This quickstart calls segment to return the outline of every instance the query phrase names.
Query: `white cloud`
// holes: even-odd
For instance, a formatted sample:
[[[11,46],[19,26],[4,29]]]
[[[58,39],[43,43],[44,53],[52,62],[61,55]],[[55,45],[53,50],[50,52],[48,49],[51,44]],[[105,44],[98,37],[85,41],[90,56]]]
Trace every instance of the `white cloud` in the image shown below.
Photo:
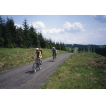
[[[46,34],[45,25],[43,22],[39,21],[35,22],[31,23],[33,24],[29,24],[30,27],[31,25],[35,28],[37,32],[43,32],[41,33]]]
[[[40,31],[44,34],[58,34],[62,32],[67,32],[68,31],[72,33],[75,32],[85,31],[81,23],[77,22],[73,23],[75,24],[70,24],[70,22],[65,22],[65,25],[64,23],[63,28],[55,28],[49,29],[45,29],[45,24],[43,22],[40,21],[34,22],[28,26],[34,25],[32,26],[37,29],[37,32],[41,32]]]
[[[75,32],[85,31],[85,30],[82,25],[81,23],[77,22],[73,23],[75,24],[70,24],[70,22],[65,22],[65,25],[64,23],[63,27],[66,31]]]
[[[64,22],[66,23],[63,25],[64,30],[65,29],[71,30],[69,29],[73,26],[68,22]]]
[[[24,28],[19,24],[14,24],[16,27],[16,29],[21,27],[24,31]]]
[[[50,34],[62,32],[65,30],[63,29],[58,29],[55,28],[51,29],[45,31],[48,33],[52,33]]]
[[[46,30],[44,28],[42,31],[43,34],[46,34]]]
[[[45,33],[51,34],[55,34],[53,33],[57,34],[61,32],[66,32],[64,31],[68,32],[67,31],[74,33],[72,32],[76,32],[85,31],[85,30],[82,25],[81,23],[77,22],[73,23],[75,24],[70,24],[70,22],[65,22],[65,25],[64,23],[63,28],[57,28],[59,29],[55,28],[49,29],[46,30],[45,28],[45,24],[43,22],[39,21],[32,23],[33,27],[37,29],[38,33],[41,29],[42,33],[47,34]],[[30,23],[30,25],[31,25],[31,24]]]
[[[18,28],[22,26],[19,24],[15,24],[16,28]]]
[[[28,26],[33,25],[34,28],[39,29],[45,29],[45,26],[43,22],[40,21],[34,22]]]
[[[40,29],[38,30],[39,29],[35,30],[38,32],[36,33],[41,32],[42,34],[46,34],[47,31],[44,29]]]

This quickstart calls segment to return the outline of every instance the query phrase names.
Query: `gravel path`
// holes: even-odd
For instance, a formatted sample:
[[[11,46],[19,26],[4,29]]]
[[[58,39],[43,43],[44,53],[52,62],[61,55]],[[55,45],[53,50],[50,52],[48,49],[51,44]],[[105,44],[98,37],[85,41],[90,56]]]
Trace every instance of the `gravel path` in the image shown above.
[[[73,54],[74,53],[66,53],[68,54],[64,54],[58,55],[55,61],[55,63],[52,58],[53,57],[47,58],[42,60],[42,69],[37,71],[36,73],[33,73],[32,69],[33,63],[29,63],[25,65],[12,69],[2,72],[0,72],[0,89],[40,89],[41,86],[47,81],[49,77],[53,74],[60,64],[61,64]]]

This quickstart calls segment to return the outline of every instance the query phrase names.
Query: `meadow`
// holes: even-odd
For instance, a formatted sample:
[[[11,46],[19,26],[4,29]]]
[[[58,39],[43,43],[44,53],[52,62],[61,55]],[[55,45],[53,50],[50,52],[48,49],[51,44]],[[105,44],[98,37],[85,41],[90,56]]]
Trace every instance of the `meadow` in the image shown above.
[[[61,64],[55,72],[50,78],[41,88],[44,89],[106,89],[106,58],[100,55],[93,53],[76,53],[74,54],[62,64]]]
[[[0,48],[0,72],[3,71],[17,67],[28,63],[29,63],[36,61],[31,58],[33,55],[35,51],[35,48]],[[47,49],[41,48],[42,50],[42,59],[50,57],[52,57],[51,49]],[[63,54],[68,52],[65,51],[57,50],[57,55]]]

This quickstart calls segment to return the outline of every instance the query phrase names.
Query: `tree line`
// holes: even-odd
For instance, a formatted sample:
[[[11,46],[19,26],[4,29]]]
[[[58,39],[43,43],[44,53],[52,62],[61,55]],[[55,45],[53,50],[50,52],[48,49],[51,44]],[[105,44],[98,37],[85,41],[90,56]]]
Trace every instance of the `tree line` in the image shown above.
[[[66,51],[70,53],[74,53],[74,49],[76,48],[73,47],[66,47]]]
[[[86,45],[80,44],[65,44],[67,51],[70,52],[71,48],[73,48],[77,47],[78,49],[78,51],[79,53],[84,52],[96,53],[102,55],[102,56],[106,56],[106,45],[96,45],[90,44]],[[71,52],[72,52],[72,51],[71,50]]]
[[[29,26],[27,20],[25,19],[22,25],[23,25],[23,28],[21,27],[16,26],[13,19],[12,18],[8,18],[7,16],[7,20],[3,19],[0,15],[0,47],[13,48],[19,47],[22,48],[37,47],[41,48],[45,48],[52,49],[52,47],[54,47],[59,50],[66,50],[64,43],[60,42],[61,43],[57,42],[56,43],[50,39],[47,39],[43,37],[42,32],[38,32],[37,34],[37,30],[32,26],[34,25]]]
[[[88,52],[95,53],[99,54],[103,56],[106,56],[106,46],[101,46],[103,47],[99,46],[94,48],[95,47],[89,46],[87,47],[79,47],[78,50],[79,53],[84,52]]]
[[[90,44],[86,45],[82,44],[65,44],[66,47],[90,47],[95,48],[99,47],[103,46],[101,47],[105,46],[106,46],[106,45],[98,45]]]

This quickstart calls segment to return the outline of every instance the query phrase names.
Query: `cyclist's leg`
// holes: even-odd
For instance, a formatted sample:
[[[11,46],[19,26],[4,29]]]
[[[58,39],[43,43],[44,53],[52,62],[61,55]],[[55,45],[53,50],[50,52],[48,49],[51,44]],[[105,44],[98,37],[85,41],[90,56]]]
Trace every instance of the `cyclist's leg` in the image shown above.
[[[37,55],[36,60],[37,65],[38,63],[38,61],[39,57]]]
[[[40,57],[40,65],[42,65],[42,61]]]
[[[37,56],[35,62],[37,63]]]
[[[39,58],[39,63],[40,61],[40,56]]]
[[[43,68],[42,67],[42,61],[40,56],[39,61],[39,69]]]
[[[53,57],[53,53],[52,51],[52,55]]]
[[[42,59],[41,61],[42,56],[41,54],[40,59],[40,64],[42,64]]]
[[[41,65],[41,58],[39,56],[39,62]]]
[[[54,51],[53,53],[53,60],[54,58]]]

